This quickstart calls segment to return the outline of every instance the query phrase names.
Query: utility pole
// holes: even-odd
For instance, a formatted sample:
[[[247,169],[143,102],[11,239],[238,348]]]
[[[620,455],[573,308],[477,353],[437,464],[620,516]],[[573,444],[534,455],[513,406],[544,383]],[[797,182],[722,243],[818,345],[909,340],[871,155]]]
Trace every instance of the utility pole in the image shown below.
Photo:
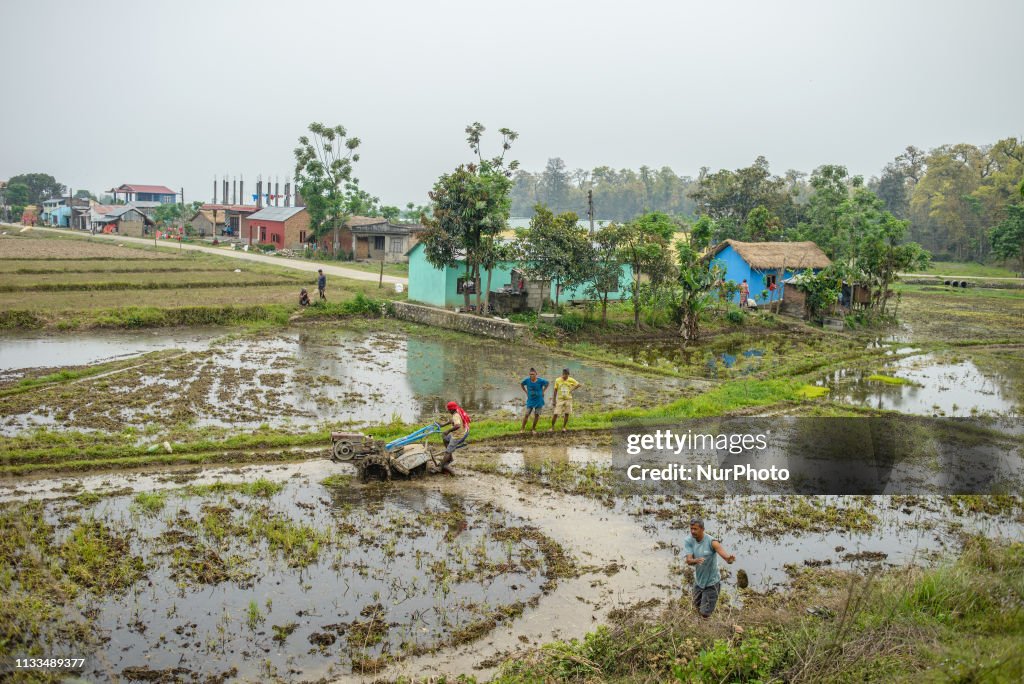
[[[590,189],[587,194],[588,198],[588,214],[590,225],[590,235],[592,239],[595,231],[594,218],[593,195],[592,189]]]
[[[185,202],[183,186],[180,191],[182,204],[181,213],[181,225],[179,235],[179,253],[181,253],[183,249],[183,242],[185,226]]]

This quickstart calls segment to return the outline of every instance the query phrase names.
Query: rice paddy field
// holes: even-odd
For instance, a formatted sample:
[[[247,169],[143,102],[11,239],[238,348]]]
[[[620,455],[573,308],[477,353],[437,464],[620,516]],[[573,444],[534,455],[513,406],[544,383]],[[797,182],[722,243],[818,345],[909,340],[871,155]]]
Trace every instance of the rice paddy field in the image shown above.
[[[82,658],[76,670],[3,670],[12,681],[239,682],[538,681],[619,682],[1019,681],[1024,674],[1024,518],[1021,407],[1024,402],[1024,290],[900,285],[899,326],[834,333],[765,315],[736,325],[714,320],[705,339],[685,346],[668,334],[612,337],[591,323],[578,335],[513,344],[405,323],[383,316],[390,293],[371,283],[330,279],[331,305],[299,312],[296,300],[309,275],[216,256],[20,234],[0,238],[0,667],[18,657]],[[925,458],[908,469],[915,493],[797,496],[764,489],[742,494],[728,488],[641,486],[622,477],[623,432],[702,420],[850,420],[893,413],[920,421],[953,421],[969,454],[997,446],[998,492],[949,495],[943,462]],[[331,430],[358,430],[386,441],[441,418],[453,397],[473,416],[470,446],[456,453],[455,476],[363,483],[352,465],[329,460]],[[694,577],[682,550],[694,515],[738,558],[721,566],[722,597],[710,621],[694,616],[687,596]],[[531,366],[551,380],[565,367],[581,382],[568,432],[550,432],[550,412],[543,414],[536,433],[521,434],[522,379]]]

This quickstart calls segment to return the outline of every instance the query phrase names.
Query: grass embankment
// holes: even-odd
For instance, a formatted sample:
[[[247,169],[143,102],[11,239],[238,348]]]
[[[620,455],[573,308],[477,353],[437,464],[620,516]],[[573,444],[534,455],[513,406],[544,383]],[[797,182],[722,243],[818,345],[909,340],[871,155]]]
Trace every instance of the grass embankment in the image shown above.
[[[901,568],[880,576],[858,577],[809,569],[797,571],[791,592],[781,595],[745,594],[745,608],[735,612],[722,605],[710,621],[697,618],[685,597],[654,616],[637,611],[614,611],[612,621],[579,640],[552,643],[504,664],[495,682],[502,684],[544,681],[593,682],[841,682],[864,681],[911,682],[1015,682],[1024,680],[1024,657],[1020,649],[1024,634],[1024,543],[999,545],[979,537],[967,539],[956,562],[934,569]],[[740,632],[731,623],[742,624]]]
[[[19,436],[0,438],[0,475],[19,475],[113,468],[133,468],[162,465],[217,463],[244,463],[300,460],[310,457],[307,451],[288,451],[304,447],[328,449],[331,431],[325,429],[299,433],[285,433],[267,429],[224,437],[214,434],[194,440],[170,441],[170,454],[161,445],[161,440],[146,440],[133,429],[116,434],[38,431]],[[662,423],[677,420],[730,414],[748,409],[801,401],[804,385],[798,381],[776,380],[730,381],[700,395],[682,398],[667,405],[648,409],[622,409],[575,416],[570,426],[572,432],[601,431],[633,425]],[[476,442],[519,435],[519,421],[482,420],[471,425],[472,440]],[[368,429],[367,433],[385,441],[407,434],[422,425],[393,422],[389,424]]]
[[[38,329],[143,328],[180,326],[270,324],[283,326],[298,309],[298,292],[303,287],[314,291],[314,274],[302,274],[290,269],[195,252],[181,253],[144,247],[92,242],[70,236],[36,233],[30,237],[3,238],[0,245],[0,329]],[[389,288],[378,288],[375,283],[331,277],[328,288],[329,305],[311,307],[302,314],[308,318],[352,315],[346,307],[359,298],[394,299],[400,297]]]
[[[1010,268],[994,265],[981,264],[974,262],[951,262],[935,261],[930,264],[929,268],[922,272],[913,274],[914,275],[924,274],[946,276],[1011,278],[1018,277],[1017,273]]]

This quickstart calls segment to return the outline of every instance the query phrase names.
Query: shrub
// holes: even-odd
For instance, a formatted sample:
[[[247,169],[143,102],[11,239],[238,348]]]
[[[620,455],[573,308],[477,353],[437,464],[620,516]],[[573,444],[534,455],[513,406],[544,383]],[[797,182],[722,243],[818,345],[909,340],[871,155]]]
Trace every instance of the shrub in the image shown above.
[[[741,325],[745,322],[745,318],[742,312],[738,310],[734,309],[727,312],[726,319],[731,323],[737,325]]]
[[[519,323],[530,325],[537,321],[537,313],[533,310],[524,312],[511,314],[508,318],[510,322]]]
[[[583,328],[585,322],[583,317],[575,313],[568,313],[555,320],[555,325],[565,331],[571,333],[577,332]]]

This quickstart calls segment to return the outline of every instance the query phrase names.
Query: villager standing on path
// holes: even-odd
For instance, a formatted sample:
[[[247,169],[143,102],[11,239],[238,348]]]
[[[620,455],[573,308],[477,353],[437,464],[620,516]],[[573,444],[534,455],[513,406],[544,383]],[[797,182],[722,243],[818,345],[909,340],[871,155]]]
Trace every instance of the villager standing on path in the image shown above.
[[[693,604],[703,619],[709,618],[714,610],[719,596],[721,581],[717,563],[718,555],[730,565],[735,561],[735,556],[728,553],[718,540],[705,532],[703,519],[694,517],[690,522],[690,536],[684,541],[685,559],[686,564],[694,567],[694,583],[692,593]]]
[[[568,419],[572,414],[573,408],[572,393],[583,385],[571,377],[568,368],[564,368],[560,377],[555,380],[553,391],[554,396],[553,401],[553,417],[550,431],[554,431],[559,414],[564,416],[562,431],[566,431]]]
[[[740,301],[740,307],[746,309],[749,295],[749,286],[746,279],[743,280],[739,287]]]
[[[323,269],[318,269],[318,278],[317,283],[319,294],[320,299],[326,301],[325,291],[326,287],[326,277],[322,270]]]
[[[547,380],[539,377],[535,368],[529,368],[529,377],[522,380],[521,385],[524,392],[527,396],[526,403],[526,411],[522,421],[520,432],[524,432],[529,418],[532,412],[533,418],[532,431],[535,432],[540,413],[544,406],[545,402],[544,395],[549,384]]]

